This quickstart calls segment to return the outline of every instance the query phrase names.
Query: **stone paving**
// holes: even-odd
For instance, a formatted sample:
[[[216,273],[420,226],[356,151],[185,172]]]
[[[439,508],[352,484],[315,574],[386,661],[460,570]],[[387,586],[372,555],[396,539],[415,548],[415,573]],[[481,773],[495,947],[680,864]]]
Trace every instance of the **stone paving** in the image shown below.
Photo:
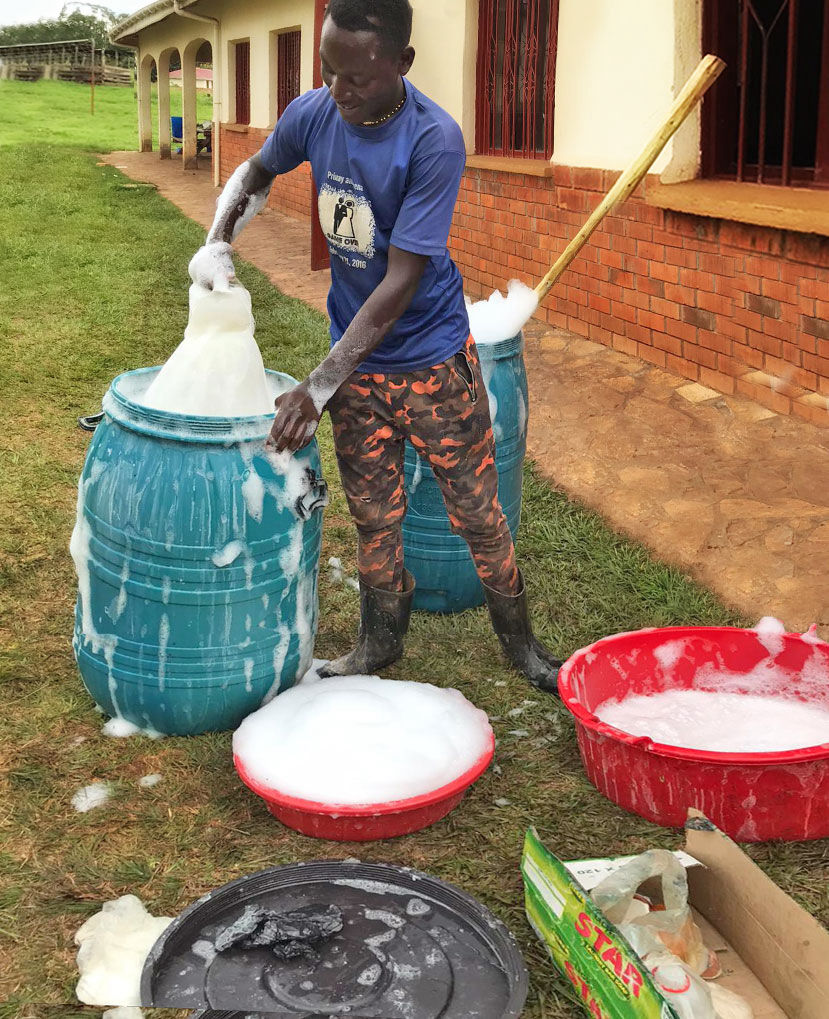
[[[525,329],[530,399],[528,454],[551,483],[577,501],[597,511],[614,529],[647,545],[661,560],[675,564],[752,619],[775,614],[793,631],[817,622],[823,637],[829,640],[829,589],[826,578],[829,547],[829,411],[825,428],[778,415],[744,398],[726,396],[534,319]],[[257,265],[280,290],[324,311],[329,273],[309,271],[309,225],[269,209],[244,230],[235,246],[241,256]],[[133,179],[151,182],[186,214],[206,227],[212,220],[217,193],[208,170],[183,171],[178,161],[161,161],[155,153],[120,152],[103,157]]]

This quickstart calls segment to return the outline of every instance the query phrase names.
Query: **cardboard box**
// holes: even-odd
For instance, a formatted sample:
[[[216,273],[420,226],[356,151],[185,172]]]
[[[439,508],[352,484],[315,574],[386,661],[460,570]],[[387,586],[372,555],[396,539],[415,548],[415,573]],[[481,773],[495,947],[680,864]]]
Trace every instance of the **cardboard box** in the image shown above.
[[[717,952],[724,972],[717,982],[743,996],[753,1007],[756,1019],[829,1019],[829,933],[767,877],[729,838],[696,811],[691,811],[686,829],[689,900],[707,945]],[[558,967],[574,986],[590,1019],[677,1019],[674,1009],[662,998],[644,965],[618,931],[591,902],[586,885],[593,888],[606,873],[630,859],[577,861],[566,865],[544,846],[533,828],[527,834],[522,861],[527,916]]]

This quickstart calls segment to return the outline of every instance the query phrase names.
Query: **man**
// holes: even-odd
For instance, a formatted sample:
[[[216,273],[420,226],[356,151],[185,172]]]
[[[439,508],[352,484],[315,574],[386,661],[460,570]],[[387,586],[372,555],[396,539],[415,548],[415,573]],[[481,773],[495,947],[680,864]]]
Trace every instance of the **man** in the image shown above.
[[[507,658],[537,687],[555,693],[559,661],[534,638],[528,617],[526,597],[507,523],[498,501],[493,437],[487,397],[464,304],[461,277],[448,252],[447,241],[466,155],[459,125],[405,79],[415,57],[410,41],[412,11],[408,0],[330,0],[322,29],[320,56],[325,87],[303,94],[289,105],[259,153],[236,169],[223,191],[207,241],[189,265],[194,282],[221,287],[233,276],[231,240],[265,203],[273,179],[309,159],[319,190],[319,216],[331,250],[332,283],[328,300],[332,345],[329,355],[296,388],[277,399],[275,421],[267,444],[276,449],[295,451],[310,441],[326,406],[331,416],[342,483],[357,530],[362,619],[356,648],[324,669],[322,675],[373,673],[401,656],[415,586],[403,563],[401,524],[406,508],[403,480],[404,443],[407,438],[432,468],[443,493],[452,529],[467,540],[484,589],[493,624]]]

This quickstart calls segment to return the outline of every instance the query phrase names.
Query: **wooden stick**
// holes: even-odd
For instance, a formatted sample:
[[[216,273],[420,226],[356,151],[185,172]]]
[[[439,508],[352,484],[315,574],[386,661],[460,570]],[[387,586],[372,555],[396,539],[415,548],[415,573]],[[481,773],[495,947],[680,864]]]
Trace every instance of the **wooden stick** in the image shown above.
[[[553,286],[581,249],[604,217],[615,207],[627,199],[644,177],[664,147],[726,65],[720,58],[709,54],[704,57],[677,97],[667,118],[634,162],[626,169],[535,289],[540,304]]]

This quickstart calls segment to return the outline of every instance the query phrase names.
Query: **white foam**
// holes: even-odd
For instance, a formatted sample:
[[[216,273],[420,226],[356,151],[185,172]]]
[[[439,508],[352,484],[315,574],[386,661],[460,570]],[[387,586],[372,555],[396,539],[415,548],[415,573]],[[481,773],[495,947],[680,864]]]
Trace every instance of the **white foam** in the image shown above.
[[[785,626],[780,620],[770,616],[765,616],[754,627],[760,641],[767,650],[771,657],[775,657],[782,652],[784,644],[782,636],[786,631]]]
[[[134,724],[121,717],[116,716],[108,720],[102,728],[102,733],[107,736],[113,738],[124,738],[143,733],[141,727]]]
[[[244,541],[234,539],[212,555],[212,561],[217,568],[223,568],[230,565],[242,554],[246,552],[246,545]]]
[[[488,299],[472,303],[467,300],[467,308],[471,333],[477,344],[483,344],[497,342],[512,338],[519,332],[538,307],[538,297],[533,289],[516,279],[509,281],[506,295],[495,289]]]
[[[427,793],[458,778],[484,753],[492,734],[486,715],[457,692],[422,683],[383,680],[377,677],[352,676],[331,678],[298,685],[246,718],[234,735],[233,746],[249,775],[257,782],[292,796],[325,803],[353,804],[387,802]]]
[[[141,1005],[140,980],[143,966],[150,949],[160,935],[172,921],[172,917],[153,917],[135,895],[126,895],[104,904],[101,910],[86,921],[75,935],[75,942],[79,947],[77,961],[80,977],[76,989],[77,998],[85,1004],[103,1006],[137,1006]]]
[[[78,790],[72,797],[71,803],[76,812],[86,812],[104,804],[109,800],[112,792],[110,785],[105,782],[95,782]]]
[[[162,781],[162,775],[159,773],[153,773],[142,777],[137,781],[140,788],[150,788]]]
[[[829,709],[821,705],[776,697],[697,689],[693,690],[671,690],[647,696],[636,695],[620,700],[609,700],[597,707],[594,712],[600,720],[634,736],[647,736],[657,742],[673,746],[720,752],[779,752],[829,743]]]
[[[213,290],[194,284],[189,293],[189,319],[183,339],[141,398],[143,405],[162,411],[208,417],[244,417],[273,413],[273,403],[267,383],[261,354],[255,340],[250,294],[240,285],[232,285],[226,290]]]

